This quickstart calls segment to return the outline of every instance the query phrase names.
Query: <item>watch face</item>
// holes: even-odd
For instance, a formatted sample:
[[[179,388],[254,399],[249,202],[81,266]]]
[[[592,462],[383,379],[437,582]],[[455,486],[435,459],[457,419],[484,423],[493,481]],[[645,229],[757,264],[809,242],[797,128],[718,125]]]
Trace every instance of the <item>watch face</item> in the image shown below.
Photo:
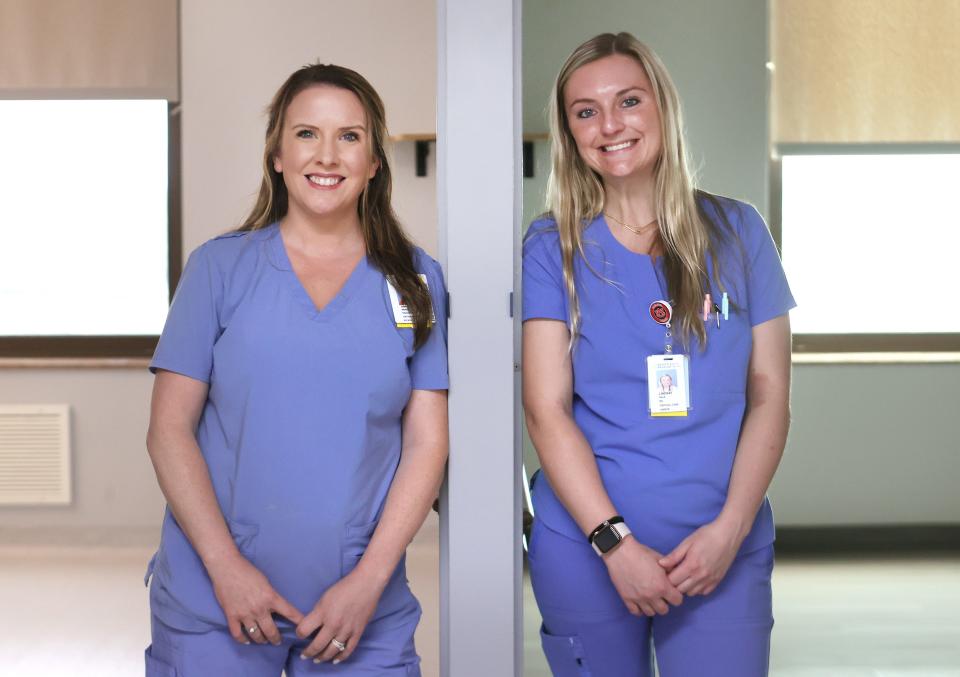
[[[609,551],[620,542],[621,539],[619,534],[612,526],[608,526],[597,534],[594,539],[594,543],[601,552],[605,553]]]

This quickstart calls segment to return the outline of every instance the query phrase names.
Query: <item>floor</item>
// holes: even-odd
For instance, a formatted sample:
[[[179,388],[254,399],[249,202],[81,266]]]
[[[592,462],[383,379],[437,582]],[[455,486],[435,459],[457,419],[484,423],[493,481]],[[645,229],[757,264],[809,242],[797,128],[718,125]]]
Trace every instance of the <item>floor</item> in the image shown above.
[[[890,558],[875,559],[780,558],[774,575],[776,624],[770,673],[777,677],[960,677],[960,557]],[[147,598],[141,575],[151,549],[140,547],[0,546],[0,677],[126,677],[143,673],[142,652],[148,641]],[[416,641],[423,659],[423,677],[438,676],[437,522],[433,515],[411,548],[408,557],[409,578],[425,610]],[[525,677],[549,676],[539,648],[536,609],[527,585],[525,609]]]
[[[0,677],[130,677],[144,673],[143,651],[149,643],[149,609],[143,573],[154,548],[141,546],[116,547],[0,545]],[[416,636],[424,677],[436,677],[439,673],[439,581],[438,551],[439,523],[433,512],[408,550],[408,579],[424,610]]]

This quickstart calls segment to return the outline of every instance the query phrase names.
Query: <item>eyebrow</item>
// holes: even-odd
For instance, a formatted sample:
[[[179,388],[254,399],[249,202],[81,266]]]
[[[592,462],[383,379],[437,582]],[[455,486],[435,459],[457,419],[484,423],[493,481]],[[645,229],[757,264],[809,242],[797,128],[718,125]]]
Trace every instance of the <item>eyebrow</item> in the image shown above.
[[[339,132],[354,130],[358,130],[366,132],[365,126],[361,124],[355,124],[338,128]],[[319,127],[305,123],[297,123],[292,126],[293,129],[304,128],[314,130],[319,130]]]
[[[616,93],[616,96],[619,97],[631,91],[636,90],[647,93],[646,89],[640,86],[632,86],[621,90]],[[581,103],[596,103],[596,101],[592,99],[586,98],[581,98],[573,101],[568,104],[568,107],[571,107],[576,104]]]

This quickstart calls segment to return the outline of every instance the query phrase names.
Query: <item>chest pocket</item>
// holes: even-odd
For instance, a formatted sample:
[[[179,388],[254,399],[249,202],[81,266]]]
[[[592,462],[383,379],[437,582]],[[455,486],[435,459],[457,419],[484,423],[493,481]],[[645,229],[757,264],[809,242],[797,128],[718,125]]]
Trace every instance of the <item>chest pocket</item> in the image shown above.
[[[705,325],[707,340],[705,351],[698,349],[691,354],[692,379],[696,379],[694,387],[700,386],[704,392],[745,393],[747,370],[752,347],[752,332],[747,308],[731,298],[727,320],[720,315],[718,327],[717,313],[713,313]]]

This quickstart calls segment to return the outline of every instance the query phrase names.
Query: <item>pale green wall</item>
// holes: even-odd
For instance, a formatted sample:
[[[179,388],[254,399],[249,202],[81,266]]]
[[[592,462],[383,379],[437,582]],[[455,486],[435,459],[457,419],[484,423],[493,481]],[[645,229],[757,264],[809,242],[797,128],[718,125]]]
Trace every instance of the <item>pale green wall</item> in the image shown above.
[[[584,1],[525,0],[523,7],[523,75],[525,132],[546,132],[545,109],[553,79],[570,50],[597,33],[627,30],[651,46],[664,61],[680,92],[683,102],[692,166],[699,167],[700,183],[704,189],[750,201],[766,214],[767,194],[767,124],[766,105],[767,87],[766,0],[670,0],[604,0]]]
[[[779,524],[853,524],[960,523],[960,491],[956,490],[960,473],[960,445],[957,433],[958,406],[960,402],[960,364],[824,365],[795,365],[793,389],[793,423],[786,455],[770,493]]]

